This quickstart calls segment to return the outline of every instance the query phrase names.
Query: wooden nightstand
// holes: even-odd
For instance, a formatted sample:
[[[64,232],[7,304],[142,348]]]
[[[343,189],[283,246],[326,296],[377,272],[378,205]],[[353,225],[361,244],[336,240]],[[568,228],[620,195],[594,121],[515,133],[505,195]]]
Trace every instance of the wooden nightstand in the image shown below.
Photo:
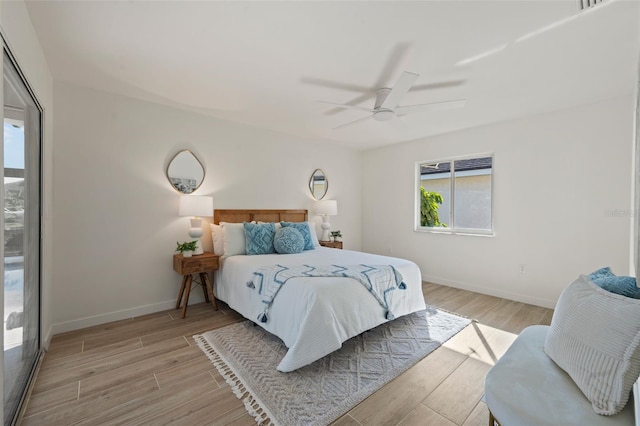
[[[199,274],[201,284],[206,302],[211,302],[215,310],[218,310],[212,283],[210,280],[207,272],[217,270],[219,266],[219,256],[210,252],[206,252],[202,254],[189,257],[185,257],[181,254],[175,254],[173,258],[173,268],[178,274],[183,275],[180,291],[176,305],[176,309],[179,309],[184,295],[184,305],[182,311],[182,318],[185,318],[193,279],[191,274]]]
[[[327,241],[319,241],[320,245],[326,247],[332,248],[341,249],[343,248],[343,244],[342,241],[333,241],[335,242]]]

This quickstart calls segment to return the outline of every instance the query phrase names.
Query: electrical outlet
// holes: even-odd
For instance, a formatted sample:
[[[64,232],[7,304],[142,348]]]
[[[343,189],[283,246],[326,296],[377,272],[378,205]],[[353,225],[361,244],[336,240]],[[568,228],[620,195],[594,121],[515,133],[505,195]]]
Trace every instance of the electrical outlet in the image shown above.
[[[519,271],[520,274],[525,274],[526,272],[526,265],[524,264],[520,264],[518,265]]]
[[[390,245],[387,249],[387,250],[390,255],[393,251],[391,246]]]

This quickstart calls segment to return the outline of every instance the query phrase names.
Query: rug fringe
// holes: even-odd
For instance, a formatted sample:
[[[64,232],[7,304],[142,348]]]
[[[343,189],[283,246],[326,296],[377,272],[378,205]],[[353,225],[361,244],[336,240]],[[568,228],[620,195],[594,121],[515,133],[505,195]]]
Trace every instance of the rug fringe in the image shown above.
[[[210,345],[202,335],[193,335],[194,340],[207,356],[230,387],[235,396],[243,402],[246,412],[255,419],[258,425],[265,426],[278,426],[259,400],[255,396],[244,384],[233,370],[215,350]]]
[[[478,323],[477,322],[479,321],[476,319],[459,313],[444,309],[440,307],[437,307],[433,305],[427,305],[427,309],[426,307],[427,312],[429,312],[431,308],[432,309],[453,315],[470,320],[472,322]]]

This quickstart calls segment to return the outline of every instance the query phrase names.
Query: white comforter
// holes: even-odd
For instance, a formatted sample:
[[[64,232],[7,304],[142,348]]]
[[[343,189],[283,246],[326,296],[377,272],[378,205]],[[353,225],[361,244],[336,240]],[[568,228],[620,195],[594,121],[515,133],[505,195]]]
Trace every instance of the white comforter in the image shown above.
[[[299,254],[285,255],[280,254],[247,256],[242,255],[223,258],[216,279],[216,297],[225,302],[233,309],[283,340],[289,350],[278,366],[278,371],[289,372],[311,363],[340,348],[343,342],[386,321],[384,309],[362,284],[352,278],[314,277],[291,278],[282,288],[274,300],[267,323],[260,323],[257,319],[264,309],[259,293],[245,285],[259,266],[278,264],[286,265],[305,264],[325,265],[329,264],[350,265],[363,263],[373,265],[392,265],[400,272],[407,287],[405,291],[391,292],[391,297],[402,299],[393,301],[395,316],[399,317],[425,308],[420,271],[416,264],[407,260],[352,251],[320,247]]]

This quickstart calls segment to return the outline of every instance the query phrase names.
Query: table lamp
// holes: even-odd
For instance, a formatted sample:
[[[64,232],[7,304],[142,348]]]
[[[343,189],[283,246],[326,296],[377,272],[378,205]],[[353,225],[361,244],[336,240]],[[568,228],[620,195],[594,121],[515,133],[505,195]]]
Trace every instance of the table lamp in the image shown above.
[[[330,239],[329,228],[330,230],[330,224],[327,217],[337,215],[337,200],[320,200],[315,203],[315,214],[322,217],[322,222],[321,226],[322,232],[320,239],[320,241],[329,241]]]
[[[193,240],[197,240],[197,245],[196,250],[192,253],[195,255],[203,254],[200,238],[203,234],[202,225],[202,220],[201,216],[209,217],[213,215],[213,198],[209,196],[204,196],[184,195],[180,197],[179,210],[179,216],[190,216],[194,217],[190,221],[191,226],[189,229],[188,234]]]

